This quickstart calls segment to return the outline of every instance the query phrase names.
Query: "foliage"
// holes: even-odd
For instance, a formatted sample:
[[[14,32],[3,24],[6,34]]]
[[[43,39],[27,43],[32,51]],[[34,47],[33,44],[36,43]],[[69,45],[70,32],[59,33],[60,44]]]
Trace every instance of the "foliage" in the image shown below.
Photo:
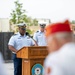
[[[32,32],[34,31],[31,31],[28,27],[26,31],[30,34],[34,33]]]
[[[36,19],[32,19],[32,18],[27,16],[26,14],[26,10],[22,9],[23,8],[23,4],[18,2],[20,1],[18,0],[17,0],[13,3],[15,4],[15,8],[16,9],[12,10],[10,22],[12,22],[14,24],[22,23],[23,22],[27,23],[28,26],[36,25],[34,26],[38,25],[38,21]]]
[[[10,21],[14,24],[20,23],[23,22],[23,16],[26,17],[28,17],[23,13],[27,12],[21,8],[23,7],[21,2],[20,4],[18,0],[14,2],[15,6],[15,8],[16,9],[12,10],[11,17]]]
[[[33,23],[36,27],[38,24],[38,23],[37,19],[33,19]]]
[[[26,10],[23,9],[23,4],[18,2],[20,1],[18,0],[17,0],[13,3],[15,4],[15,9],[11,11],[13,12],[9,14],[11,15],[10,21],[10,25],[14,25],[12,24],[16,25],[16,24],[25,22],[27,25],[28,26],[32,26],[33,25],[37,26],[38,25],[38,21],[36,19],[32,19],[32,18],[27,16],[26,14]],[[28,32],[31,34],[34,32],[32,31],[28,28],[27,29],[27,33]],[[17,33],[17,28],[16,31]]]
[[[75,20],[74,20],[70,23],[75,24]]]

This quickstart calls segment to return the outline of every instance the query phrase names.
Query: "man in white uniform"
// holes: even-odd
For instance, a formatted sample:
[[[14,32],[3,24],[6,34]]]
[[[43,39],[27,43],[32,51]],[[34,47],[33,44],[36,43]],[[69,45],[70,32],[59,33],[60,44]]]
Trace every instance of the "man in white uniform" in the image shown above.
[[[34,34],[33,38],[36,43],[37,46],[46,46],[47,45],[46,42],[45,33],[44,35],[46,23],[42,22],[43,23],[39,23],[40,27],[40,30],[35,33]]]
[[[49,49],[48,50],[49,54],[46,59],[44,63],[44,74],[47,75],[75,75],[75,43],[73,41],[73,34],[70,28],[70,23],[67,21],[63,22],[65,23],[54,23],[46,27],[46,32],[47,44]]]
[[[19,26],[19,32],[18,33],[13,35],[10,39],[8,44],[9,48],[13,53],[14,69],[14,75],[22,75],[22,59],[21,58],[17,58],[16,56],[16,52],[20,49],[25,46],[33,46],[35,44],[33,40],[28,36],[26,34],[26,25],[27,24],[21,23],[17,25]]]

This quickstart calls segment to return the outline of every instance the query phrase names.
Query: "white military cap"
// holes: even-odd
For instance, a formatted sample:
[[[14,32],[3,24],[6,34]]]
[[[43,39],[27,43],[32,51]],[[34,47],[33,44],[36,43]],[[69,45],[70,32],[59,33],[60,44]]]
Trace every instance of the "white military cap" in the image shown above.
[[[46,22],[40,21],[42,22],[39,22],[40,27],[44,28],[46,26]]]
[[[26,26],[26,23],[20,23],[16,25],[20,27],[21,26]]]
[[[40,26],[41,23],[42,24],[46,24],[46,22],[42,21],[38,22]]]

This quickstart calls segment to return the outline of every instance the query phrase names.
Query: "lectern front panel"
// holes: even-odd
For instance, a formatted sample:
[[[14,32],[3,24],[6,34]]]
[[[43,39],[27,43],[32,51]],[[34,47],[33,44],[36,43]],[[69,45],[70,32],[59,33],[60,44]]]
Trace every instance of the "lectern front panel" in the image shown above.
[[[41,60],[37,59],[33,60],[35,59],[29,59],[31,60],[27,59],[29,60],[23,59],[22,62],[22,75],[39,75],[37,74],[42,75],[43,73],[43,63],[44,59],[39,59]]]

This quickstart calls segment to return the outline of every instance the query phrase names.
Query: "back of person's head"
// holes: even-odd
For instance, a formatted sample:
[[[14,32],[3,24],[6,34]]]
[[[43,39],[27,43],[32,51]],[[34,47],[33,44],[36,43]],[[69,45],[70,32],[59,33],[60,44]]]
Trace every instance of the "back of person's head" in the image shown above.
[[[51,24],[46,27],[46,34],[45,32],[46,36],[48,45],[49,48],[55,50],[56,49],[58,49],[63,45],[69,42],[72,42],[72,37],[73,39],[72,34],[73,36],[72,30],[71,30],[69,21],[68,20],[63,23],[61,22],[59,23],[55,23]],[[51,47],[50,44],[51,43],[52,47],[53,47],[55,48],[50,48]],[[53,46],[53,45],[54,45],[55,46]]]
[[[71,32],[59,32],[53,35],[53,37],[55,37],[58,41],[63,43],[64,42],[71,42],[73,39],[73,33]]]

